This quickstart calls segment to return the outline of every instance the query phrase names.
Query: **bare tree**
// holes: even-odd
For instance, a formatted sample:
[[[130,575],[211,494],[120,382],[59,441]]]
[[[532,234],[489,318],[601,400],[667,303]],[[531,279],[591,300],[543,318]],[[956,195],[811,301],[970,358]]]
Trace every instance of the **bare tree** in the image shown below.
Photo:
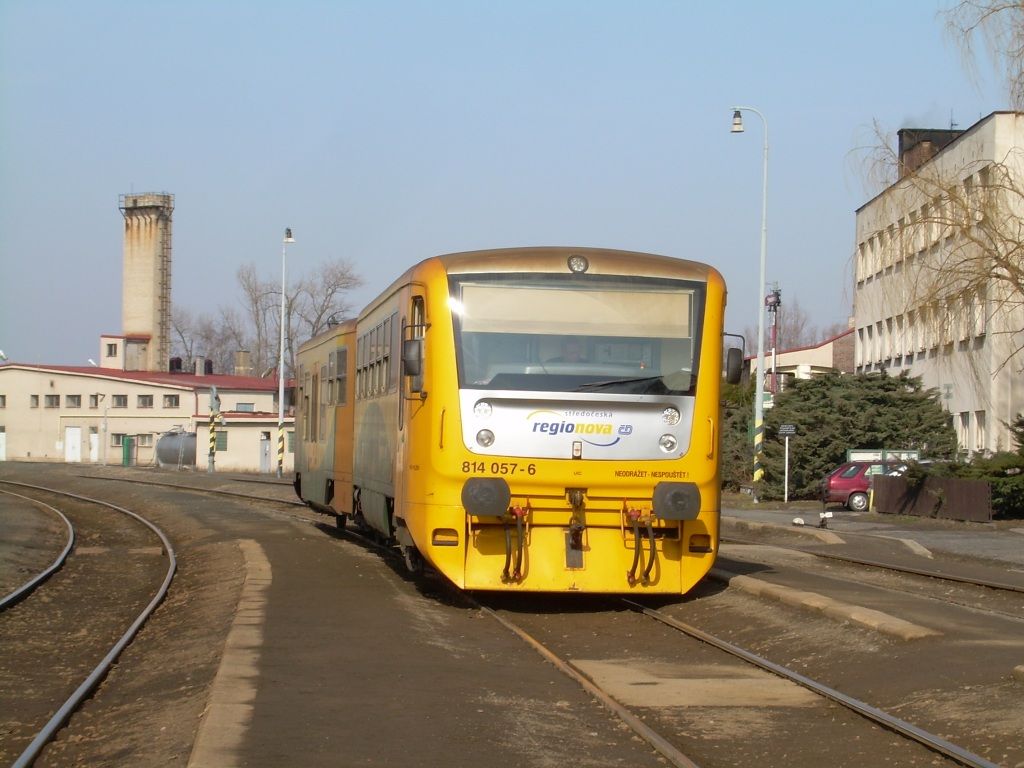
[[[243,300],[239,307],[221,307],[216,317],[204,314],[196,315],[181,307],[175,306],[173,320],[174,348],[190,367],[196,356],[202,355],[213,361],[216,371],[229,371],[233,368],[235,352],[243,350],[250,352],[256,375],[267,375],[277,369],[280,351],[281,307],[281,285],[275,279],[261,279],[252,263],[238,268],[237,277]],[[352,310],[346,299],[346,292],[363,283],[352,266],[341,260],[321,264],[314,274],[285,287],[285,376],[294,376],[294,358],[301,343],[324,330],[331,318],[344,316]]]
[[[972,72],[976,54],[976,39],[980,37],[993,60],[1003,69],[1010,104],[1015,110],[1024,107],[1024,3],[1005,0],[962,0],[944,13],[948,31],[962,49],[967,66]]]
[[[776,342],[778,352],[815,345],[837,335],[848,328],[845,323],[837,323],[822,327],[813,324],[798,299],[787,300],[783,295],[783,302],[777,312]],[[745,328],[746,342],[749,350],[757,350],[757,333],[755,329]],[[770,349],[770,319],[765,326],[765,350]]]

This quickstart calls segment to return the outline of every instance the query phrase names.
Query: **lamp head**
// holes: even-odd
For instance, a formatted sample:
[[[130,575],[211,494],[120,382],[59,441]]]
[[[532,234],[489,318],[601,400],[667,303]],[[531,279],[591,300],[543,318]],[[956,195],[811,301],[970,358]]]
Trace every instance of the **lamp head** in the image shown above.
[[[741,111],[736,108],[733,115],[731,130],[731,133],[740,133],[744,132],[744,129]]]
[[[290,228],[286,228],[284,237],[283,242],[286,243],[294,243],[295,241],[292,235],[292,231]]]

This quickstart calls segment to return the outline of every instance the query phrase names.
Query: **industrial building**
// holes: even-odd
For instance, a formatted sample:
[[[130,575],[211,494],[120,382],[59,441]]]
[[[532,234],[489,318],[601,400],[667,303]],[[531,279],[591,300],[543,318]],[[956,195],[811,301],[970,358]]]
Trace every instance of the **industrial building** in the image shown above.
[[[275,450],[278,416],[278,379],[253,377],[247,351],[235,353],[235,371],[215,373],[207,360],[197,359],[191,370],[183,372],[180,360],[171,360],[170,332],[173,194],[123,194],[118,203],[124,218],[122,333],[101,335],[98,360],[93,366],[43,365],[13,361],[0,365],[0,461],[50,461],[155,465],[160,436],[169,432],[196,433],[195,468],[208,469],[211,465],[209,447],[213,445],[212,467],[217,470],[268,472],[277,471]],[[292,471],[293,416],[289,413],[285,420],[287,439],[283,470]]]

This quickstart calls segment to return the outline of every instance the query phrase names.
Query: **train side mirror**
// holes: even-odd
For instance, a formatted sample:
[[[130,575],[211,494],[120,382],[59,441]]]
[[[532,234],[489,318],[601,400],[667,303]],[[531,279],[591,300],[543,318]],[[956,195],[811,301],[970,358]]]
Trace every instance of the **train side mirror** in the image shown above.
[[[410,339],[404,340],[402,346],[402,362],[405,375],[413,377],[421,375],[422,371],[423,351],[423,340],[419,338]]]
[[[732,347],[727,349],[726,358],[726,382],[730,384],[738,384],[741,378],[743,355],[742,350],[737,347]]]

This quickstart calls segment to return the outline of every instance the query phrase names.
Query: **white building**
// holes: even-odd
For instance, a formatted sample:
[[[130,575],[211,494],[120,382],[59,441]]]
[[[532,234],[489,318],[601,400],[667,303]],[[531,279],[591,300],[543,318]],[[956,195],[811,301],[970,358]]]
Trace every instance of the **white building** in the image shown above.
[[[214,466],[217,471],[276,472],[277,408],[277,379],[205,374],[180,373],[119,370],[108,368],[8,363],[0,365],[0,461],[56,461],[76,463],[149,465],[156,464],[156,446],[161,434],[176,429],[197,434],[195,466],[202,470],[208,469],[211,393],[219,397],[220,417],[214,424]],[[293,416],[286,417],[287,437],[284,470],[290,472],[293,465]]]
[[[855,371],[864,372],[908,373],[921,377],[925,387],[936,388],[957,432],[960,447],[968,453],[1012,450],[1013,444],[1006,425],[1024,410],[1024,286],[1021,281],[1024,208],[1024,113],[996,112],[963,131],[901,129],[899,155],[901,178],[856,212]]]

